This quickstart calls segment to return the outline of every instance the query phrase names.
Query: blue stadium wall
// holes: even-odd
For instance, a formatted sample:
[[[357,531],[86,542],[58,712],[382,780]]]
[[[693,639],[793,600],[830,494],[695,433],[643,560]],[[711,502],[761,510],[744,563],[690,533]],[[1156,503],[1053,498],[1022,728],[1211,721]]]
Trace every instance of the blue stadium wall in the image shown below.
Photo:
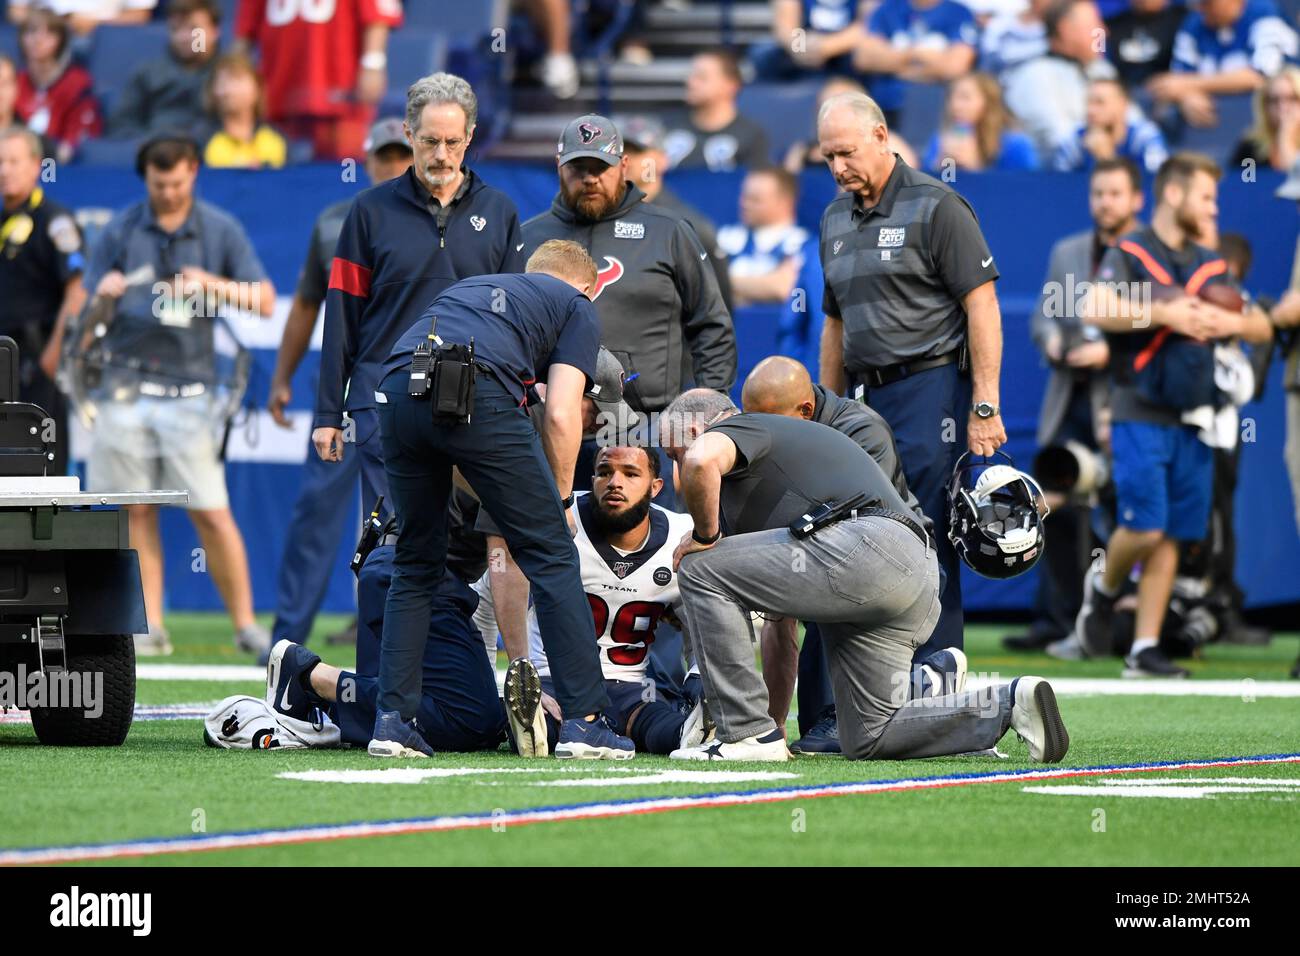
[[[1040,287],[1050,246],[1059,236],[1088,226],[1085,177],[1076,175],[963,174],[955,185],[975,207],[1001,271],[999,290],[1004,317],[1003,404],[1012,454],[1026,465],[1032,460],[1036,419],[1046,373],[1028,334],[1028,315]],[[1255,423],[1255,441],[1244,446],[1237,502],[1240,541],[1238,573],[1252,607],[1300,602],[1300,548],[1282,455],[1285,436],[1284,405],[1278,363],[1274,363],[1264,398],[1242,412]],[[291,509],[299,488],[299,464],[306,453],[306,423],[314,392],[319,354],[313,349],[295,378],[293,404],[301,428],[296,433],[280,431],[262,413],[237,425],[227,472],[234,512],[247,540],[256,608],[273,610],[277,575]],[[232,212],[246,227],[282,299],[291,295],[316,212],[327,204],[362,188],[345,180],[337,166],[305,166],[274,172],[203,171],[200,195]],[[1288,281],[1298,230],[1296,205],[1272,198],[1280,177],[1264,172],[1257,183],[1226,182],[1220,195],[1221,230],[1246,234],[1254,244],[1255,264],[1248,284],[1254,293],[1278,296]],[[167,604],[171,609],[220,609],[221,603],[208,575],[192,571],[197,538],[181,512],[165,516]],[[47,192],[68,206],[120,208],[142,196],[140,182],[126,170],[66,166]],[[482,164],[475,167],[488,182],[513,196],[524,219],[548,207],[555,190],[554,170],[531,166]],[[674,189],[721,224],[735,221],[740,175],[677,173],[671,178]],[[972,576],[964,582],[967,607],[982,611],[1020,611],[1032,605],[1034,577],[992,583]],[[775,317],[769,310],[742,310],[736,321],[743,377],[756,360],[774,351]],[[799,220],[813,232],[835,187],[823,169],[804,174]],[[353,608],[353,583],[345,565],[353,543],[344,541],[335,554],[316,557],[335,566],[325,610],[346,611]],[[263,409],[275,357],[275,335],[267,328],[253,338],[255,363],[249,399]],[[339,504],[360,514],[355,494],[352,501]]]

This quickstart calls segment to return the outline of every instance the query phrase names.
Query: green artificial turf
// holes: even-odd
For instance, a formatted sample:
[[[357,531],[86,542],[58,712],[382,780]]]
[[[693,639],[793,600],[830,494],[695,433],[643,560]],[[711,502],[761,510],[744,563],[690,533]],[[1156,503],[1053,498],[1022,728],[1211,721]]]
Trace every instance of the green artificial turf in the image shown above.
[[[461,865],[544,864],[690,865],[695,864],[877,864],[1294,865],[1300,858],[1300,787],[1289,793],[1246,789],[1195,799],[1025,793],[1023,787],[1074,784],[1121,787],[1087,777],[1056,781],[1010,781],[913,792],[883,792],[557,823],[501,824],[491,828],[150,857],[149,864],[448,864]],[[0,849],[90,843],[321,824],[499,813],[533,807],[818,785],[832,782],[932,777],[1034,768],[1012,734],[999,745],[1009,760],[974,757],[867,763],[804,756],[785,764],[683,764],[641,754],[631,764],[523,762],[509,754],[445,755],[404,766],[541,770],[525,774],[479,773],[407,784],[329,783],[279,779],[280,771],[373,769],[382,766],[359,751],[238,753],[206,749],[197,720],[136,721],[126,744],[117,750],[40,748],[26,724],[0,724],[0,779],[22,782],[21,799],[9,801],[0,820]],[[1060,699],[1073,744],[1063,768],[1300,752],[1300,699],[1244,695],[1240,697],[1072,696]],[[1042,655],[1013,655],[1000,649],[1001,628],[972,627],[966,640],[972,674],[1117,677],[1118,662],[1059,662]],[[1294,634],[1263,648],[1212,647],[1192,666],[1197,678],[1283,680],[1297,650]],[[169,622],[177,652],[167,663],[252,664],[228,644],[229,624],[215,615],[174,615]],[[205,703],[233,693],[261,693],[258,682],[139,681],[141,704]],[[667,770],[767,770],[795,774],[796,778],[747,782],[611,785],[619,776]],[[1142,774],[1160,779],[1201,777],[1300,780],[1300,763]],[[312,640],[334,663],[347,664],[348,648],[324,648],[322,635],[343,623],[337,618],[319,621]],[[591,786],[556,787],[537,784],[589,778]]]

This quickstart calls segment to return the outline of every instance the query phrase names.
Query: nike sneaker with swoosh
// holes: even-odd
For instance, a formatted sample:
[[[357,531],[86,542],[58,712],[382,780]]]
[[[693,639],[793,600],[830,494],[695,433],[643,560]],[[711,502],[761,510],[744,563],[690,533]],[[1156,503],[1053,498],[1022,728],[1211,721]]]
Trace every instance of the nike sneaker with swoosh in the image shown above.
[[[754,736],[730,743],[716,740],[693,747],[675,750],[668,756],[675,760],[714,761],[712,760],[761,762],[780,762],[788,760],[790,756],[785,740],[778,728],[763,736]]]
[[[318,704],[303,686],[301,676],[322,661],[318,655],[301,645],[285,639],[278,642],[272,647],[268,658],[265,700],[274,710],[286,716],[301,720],[309,720],[311,709]]]

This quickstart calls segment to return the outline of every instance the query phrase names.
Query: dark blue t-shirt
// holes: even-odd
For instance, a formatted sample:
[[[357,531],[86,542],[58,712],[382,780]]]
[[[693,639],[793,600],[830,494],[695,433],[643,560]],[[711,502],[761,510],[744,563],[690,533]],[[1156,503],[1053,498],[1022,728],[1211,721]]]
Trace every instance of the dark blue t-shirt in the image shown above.
[[[521,404],[528,385],[544,378],[551,364],[566,364],[579,369],[592,380],[600,341],[595,308],[587,297],[562,280],[539,273],[476,276],[459,281],[439,295],[416,323],[399,338],[383,367],[383,376],[408,366],[416,345],[427,337],[434,314],[437,318],[436,333],[445,343],[467,345],[473,338],[476,361],[490,368]],[[406,388],[404,378],[397,387]]]

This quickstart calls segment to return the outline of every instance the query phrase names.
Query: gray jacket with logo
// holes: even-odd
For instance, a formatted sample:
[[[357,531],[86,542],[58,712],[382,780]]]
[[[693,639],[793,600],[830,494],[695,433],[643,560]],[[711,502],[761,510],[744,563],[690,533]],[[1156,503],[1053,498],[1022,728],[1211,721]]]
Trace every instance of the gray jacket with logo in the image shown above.
[[[629,379],[624,389],[627,403],[639,411],[659,411],[691,385],[727,391],[734,383],[737,370],[737,352],[733,325],[705,251],[695,231],[679,214],[642,201],[644,192],[629,182],[622,203],[597,221],[579,220],[557,195],[550,210],[525,222],[521,228],[527,256],[548,239],[565,239],[577,242],[589,251],[599,271],[593,297],[601,328],[601,343],[621,361]]]

